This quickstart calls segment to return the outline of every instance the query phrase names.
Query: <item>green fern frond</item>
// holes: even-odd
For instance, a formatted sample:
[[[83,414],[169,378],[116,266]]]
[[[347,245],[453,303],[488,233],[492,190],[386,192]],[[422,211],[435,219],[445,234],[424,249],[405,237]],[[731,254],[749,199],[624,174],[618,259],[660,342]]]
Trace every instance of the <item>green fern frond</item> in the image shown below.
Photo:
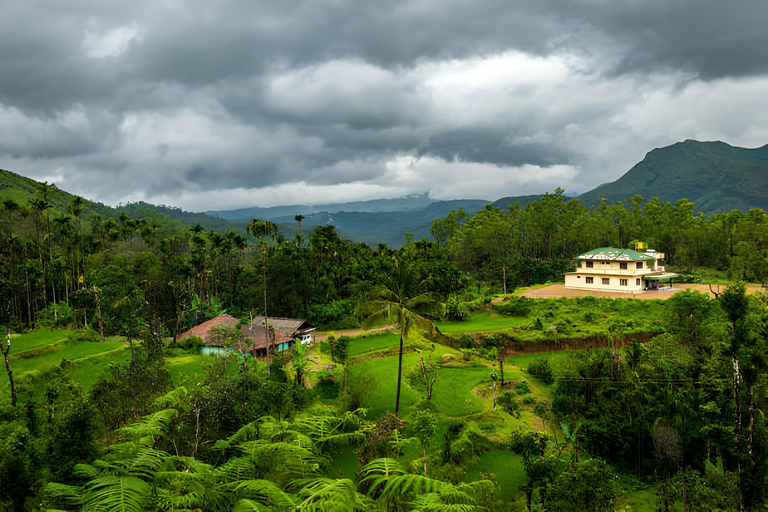
[[[241,482],[235,489],[238,496],[242,496],[256,500],[262,504],[267,504],[274,509],[281,510],[287,510],[295,508],[295,502],[292,496],[287,493],[274,483],[267,480],[252,479]]]
[[[117,512],[140,512],[150,503],[152,496],[151,488],[148,483],[138,478],[134,477],[103,476],[95,478],[86,484],[85,510],[107,510]]]
[[[257,502],[247,499],[241,499],[235,503],[232,512],[271,512],[272,509]]]
[[[84,502],[82,495],[82,491],[80,487],[57,483],[48,483],[43,490],[44,497],[50,502],[70,508],[80,507]]]

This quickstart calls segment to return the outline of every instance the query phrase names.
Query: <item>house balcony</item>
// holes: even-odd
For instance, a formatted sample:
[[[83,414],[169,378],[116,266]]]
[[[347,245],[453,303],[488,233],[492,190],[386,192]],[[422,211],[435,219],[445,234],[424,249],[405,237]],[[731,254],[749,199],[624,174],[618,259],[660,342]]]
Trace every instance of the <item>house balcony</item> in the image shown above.
[[[630,277],[641,277],[641,276],[656,272],[664,272],[664,266],[657,266],[655,269],[651,267],[640,269],[618,269],[614,268],[610,269],[600,268],[577,268],[576,273],[581,274],[604,275],[618,275]]]

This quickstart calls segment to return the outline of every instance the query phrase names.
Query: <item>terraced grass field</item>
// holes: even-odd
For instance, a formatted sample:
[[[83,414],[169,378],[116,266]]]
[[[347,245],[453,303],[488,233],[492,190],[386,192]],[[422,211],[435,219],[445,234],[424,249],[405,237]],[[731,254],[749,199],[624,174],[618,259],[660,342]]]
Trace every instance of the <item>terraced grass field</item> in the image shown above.
[[[500,331],[514,327],[518,327],[531,322],[527,317],[516,317],[496,315],[492,315],[486,311],[480,311],[471,314],[470,319],[466,321],[457,321],[435,322],[442,333],[466,333],[489,332]]]

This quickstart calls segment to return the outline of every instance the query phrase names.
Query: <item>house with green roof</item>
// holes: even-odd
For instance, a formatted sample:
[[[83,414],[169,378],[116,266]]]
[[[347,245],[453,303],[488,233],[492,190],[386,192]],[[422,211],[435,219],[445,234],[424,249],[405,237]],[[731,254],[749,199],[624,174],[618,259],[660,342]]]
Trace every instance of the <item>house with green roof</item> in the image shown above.
[[[565,274],[565,288],[615,292],[636,292],[657,290],[661,288],[660,281],[674,278],[675,274],[665,272],[663,264],[664,254],[650,249],[643,252],[637,250],[608,247],[601,247],[580,255],[575,258],[577,265],[576,271]],[[644,249],[644,244],[636,243],[636,249]]]

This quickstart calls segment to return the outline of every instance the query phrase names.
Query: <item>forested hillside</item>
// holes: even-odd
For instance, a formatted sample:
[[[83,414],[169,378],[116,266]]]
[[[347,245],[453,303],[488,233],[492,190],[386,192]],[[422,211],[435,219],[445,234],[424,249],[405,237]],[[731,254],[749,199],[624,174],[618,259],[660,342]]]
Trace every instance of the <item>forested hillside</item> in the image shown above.
[[[754,149],[735,147],[722,142],[702,142],[688,140],[666,147],[655,149],[647,154],[645,158],[615,182],[602,185],[578,197],[585,205],[597,205],[602,197],[610,201],[617,201],[636,194],[646,197],[657,197],[663,201],[674,201],[685,197],[696,204],[696,213],[703,212],[707,214],[738,209],[746,212],[751,208],[768,209],[768,145]]]

